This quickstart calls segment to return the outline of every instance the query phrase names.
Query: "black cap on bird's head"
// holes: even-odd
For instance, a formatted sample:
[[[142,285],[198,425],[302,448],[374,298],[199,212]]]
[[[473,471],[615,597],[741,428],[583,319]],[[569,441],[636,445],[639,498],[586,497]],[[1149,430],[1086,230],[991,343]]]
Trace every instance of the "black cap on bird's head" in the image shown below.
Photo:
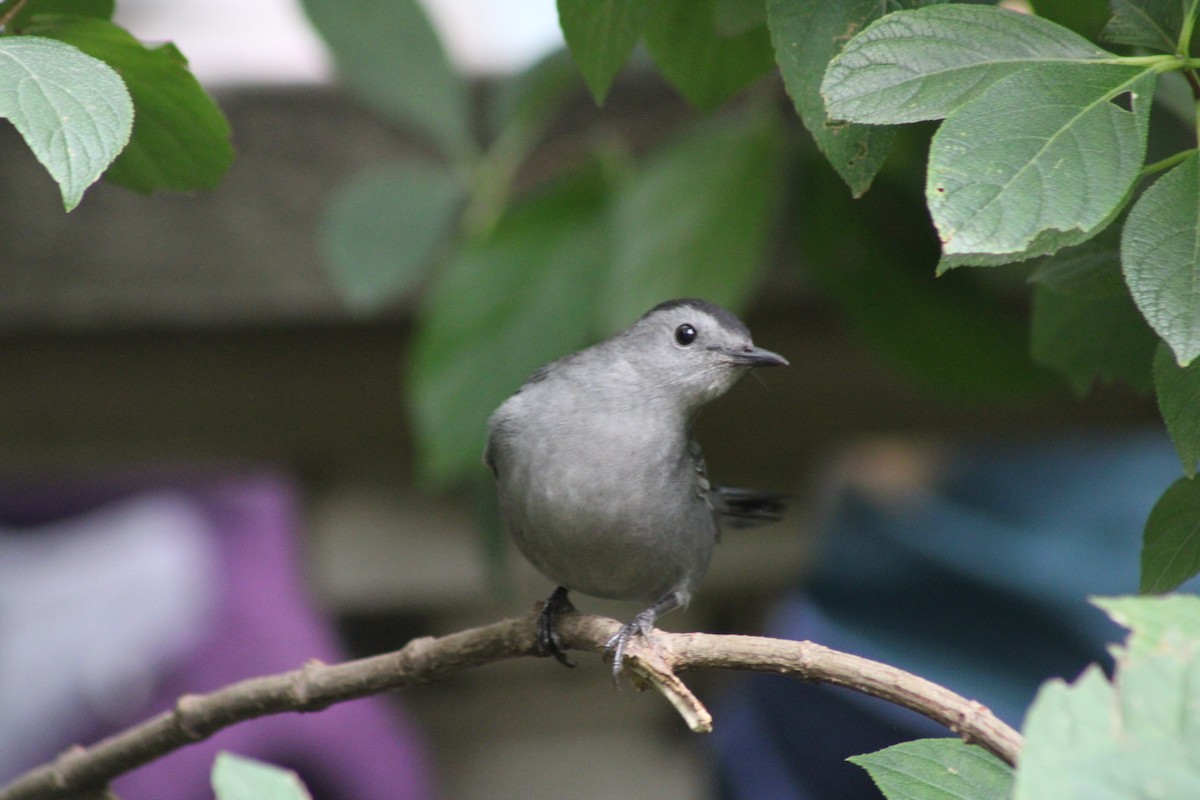
[[[681,298],[661,302],[644,314],[643,318],[648,317],[657,313],[677,308],[688,308],[704,312],[714,319],[723,327],[732,332],[737,332],[750,339],[750,331],[741,319],[727,309],[705,300],[694,298]]]

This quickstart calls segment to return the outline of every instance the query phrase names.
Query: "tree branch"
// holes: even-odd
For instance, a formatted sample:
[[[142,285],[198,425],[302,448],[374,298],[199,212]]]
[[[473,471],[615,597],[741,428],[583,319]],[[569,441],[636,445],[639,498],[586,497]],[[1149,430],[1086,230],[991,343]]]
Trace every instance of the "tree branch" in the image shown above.
[[[180,696],[173,709],[88,747],[75,747],[0,789],[0,800],[36,800],[68,797],[104,788],[113,778],[236,723],[258,717],[290,711],[317,711],[339,702],[429,682],[461,669],[535,654],[535,614],[506,620],[442,637],[416,639],[398,651],[334,665],[311,662],[294,671],[242,681],[207,694]],[[712,717],[675,674],[690,669],[733,669],[769,672],[847,687],[911,709],[945,725],[965,740],[983,747],[1013,765],[1023,743],[1019,734],[994,716],[986,707],[896,668],[814,644],[761,637],[654,631],[650,636],[634,638],[628,646],[625,671],[637,684],[652,686],[669,700],[694,732],[712,731]],[[569,613],[559,619],[559,631],[568,648],[599,653],[620,625],[615,620]]]
[[[27,0],[17,0],[11,8],[0,17],[0,27],[7,28],[9,24],[16,16],[26,4]]]

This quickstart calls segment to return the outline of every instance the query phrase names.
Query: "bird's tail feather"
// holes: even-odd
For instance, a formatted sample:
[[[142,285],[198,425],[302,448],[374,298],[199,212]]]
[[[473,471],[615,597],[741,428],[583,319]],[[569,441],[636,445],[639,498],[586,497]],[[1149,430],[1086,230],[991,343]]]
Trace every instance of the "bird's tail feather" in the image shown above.
[[[780,494],[723,486],[714,486],[711,497],[713,506],[721,521],[730,527],[737,528],[749,527],[778,521],[782,519],[786,506],[786,497]]]

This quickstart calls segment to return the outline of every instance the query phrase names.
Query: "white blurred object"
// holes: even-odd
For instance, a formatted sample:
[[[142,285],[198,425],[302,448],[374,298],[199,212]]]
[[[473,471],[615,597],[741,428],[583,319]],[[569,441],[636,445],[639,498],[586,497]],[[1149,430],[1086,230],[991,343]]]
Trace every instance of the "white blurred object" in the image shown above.
[[[116,19],[143,42],[173,41],[189,60],[193,72],[203,84],[328,83],[334,70],[327,48],[307,20],[299,0],[257,0],[252,4],[233,0],[121,0]],[[448,55],[457,68],[469,74],[502,74],[518,71],[563,45],[554,0],[420,0],[441,36]]]
[[[555,0],[420,0],[439,31],[452,63],[461,70],[470,74],[505,74],[519,71],[551,52],[563,46],[563,37],[558,22]]]
[[[0,736],[0,783],[65,741],[72,740],[98,721],[130,722],[125,716],[136,711],[155,688],[155,675],[190,653],[199,639],[208,633],[205,627],[216,602],[219,569],[214,526],[196,502],[181,494],[164,491],[145,494],[60,522],[39,526],[36,531],[13,532],[0,529]]]
[[[325,46],[308,21],[298,0],[259,0],[249,3],[235,0],[120,0],[115,19],[143,42],[172,41],[188,59],[192,71],[204,85],[243,83],[302,83],[327,82],[332,74],[331,60]]]

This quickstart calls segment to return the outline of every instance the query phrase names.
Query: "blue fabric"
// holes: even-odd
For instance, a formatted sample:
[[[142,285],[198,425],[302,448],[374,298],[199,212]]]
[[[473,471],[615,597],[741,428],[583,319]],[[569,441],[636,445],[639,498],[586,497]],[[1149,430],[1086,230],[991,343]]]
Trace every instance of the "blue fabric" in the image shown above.
[[[1073,679],[1087,663],[1107,661],[1106,644],[1121,639],[1121,631],[1087,600],[1088,596],[1136,593],[1142,530],[1153,503],[1180,474],[1180,463],[1169,441],[1159,434],[1135,434],[1098,439],[1059,439],[1019,445],[976,445],[959,451],[941,484],[931,491],[882,508],[853,490],[838,498],[824,540],[824,556],[814,579],[780,606],[767,634],[792,639],[808,639],[898,666],[983,703],[1016,727],[1040,684],[1052,675]],[[909,739],[953,734],[916,715],[850,692],[767,676],[754,676],[742,681],[719,716],[715,738],[723,797],[734,798],[783,797],[798,800],[848,800],[880,797],[861,769],[843,762],[845,757]]]

